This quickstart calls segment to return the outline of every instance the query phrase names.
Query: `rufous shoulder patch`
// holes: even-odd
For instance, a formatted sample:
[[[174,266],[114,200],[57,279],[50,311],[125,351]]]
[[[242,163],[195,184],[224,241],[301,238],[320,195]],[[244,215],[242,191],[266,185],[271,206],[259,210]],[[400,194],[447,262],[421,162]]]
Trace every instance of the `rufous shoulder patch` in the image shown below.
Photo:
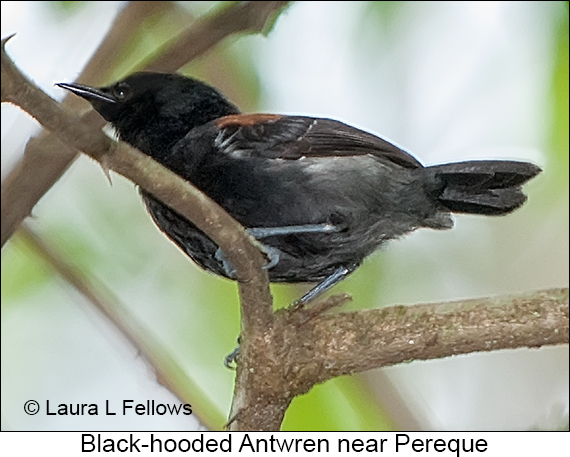
[[[230,115],[222,117],[214,121],[214,122],[218,127],[223,128],[231,126],[252,126],[259,123],[270,122],[275,121],[283,117],[283,115],[271,114],[257,114],[244,114]]]

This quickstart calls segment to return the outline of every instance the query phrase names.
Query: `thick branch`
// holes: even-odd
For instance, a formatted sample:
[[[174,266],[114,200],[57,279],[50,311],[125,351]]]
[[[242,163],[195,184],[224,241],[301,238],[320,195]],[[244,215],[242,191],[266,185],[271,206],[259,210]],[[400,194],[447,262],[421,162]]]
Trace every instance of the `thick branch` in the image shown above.
[[[302,312],[280,311],[269,336],[245,343],[257,346],[240,359],[236,390],[241,396],[236,399],[231,428],[237,430],[278,430],[288,405],[295,396],[305,393],[316,384],[338,376],[396,364],[406,361],[442,358],[448,356],[475,352],[559,344],[567,344],[569,340],[569,294],[567,288],[540,291],[517,295],[444,303],[409,306],[397,306],[381,309],[318,316],[307,320]]]
[[[302,343],[295,345],[293,358],[299,365],[310,364],[318,368],[318,382],[338,376],[413,360],[425,360],[475,352],[569,343],[569,294],[566,288],[545,290],[518,295],[494,297],[453,302],[407,306],[395,306],[387,308],[322,316],[300,327],[286,325],[291,337]],[[310,333],[313,343],[310,347],[303,344],[305,331]]]

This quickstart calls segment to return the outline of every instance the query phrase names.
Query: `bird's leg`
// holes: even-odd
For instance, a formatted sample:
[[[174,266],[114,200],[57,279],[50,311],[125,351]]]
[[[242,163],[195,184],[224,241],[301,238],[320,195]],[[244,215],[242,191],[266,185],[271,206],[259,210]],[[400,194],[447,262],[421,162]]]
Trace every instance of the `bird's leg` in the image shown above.
[[[264,227],[250,228],[246,230],[250,235],[257,239],[265,238],[270,236],[298,234],[315,233],[328,233],[335,232],[340,230],[337,226],[326,223],[321,224],[313,224],[289,226],[277,227]]]
[[[336,269],[333,273],[291,305],[292,310],[296,311],[304,307],[309,302],[318,297],[348,276],[355,269],[357,265],[351,265],[348,267],[342,266]],[[238,346],[229,354],[225,357],[224,362],[226,368],[234,370],[237,364],[240,351],[241,338],[241,334],[238,338]],[[342,303],[346,302],[346,297],[344,297]]]
[[[311,301],[317,298],[347,277],[356,267],[356,265],[348,267],[343,266],[338,267],[334,272],[300,298],[293,303],[292,308],[297,309],[301,308]]]
[[[329,233],[341,230],[337,226],[326,223],[322,224],[313,224],[289,226],[277,227],[259,227],[246,229],[246,232],[257,240],[272,236],[279,236],[295,234],[320,233]],[[260,250],[265,254],[269,261],[263,268],[270,269],[277,265],[279,261],[280,253],[278,249],[259,243]],[[221,249],[219,247],[215,254],[215,258],[222,263],[225,273],[232,279],[236,279],[236,270],[226,258]]]

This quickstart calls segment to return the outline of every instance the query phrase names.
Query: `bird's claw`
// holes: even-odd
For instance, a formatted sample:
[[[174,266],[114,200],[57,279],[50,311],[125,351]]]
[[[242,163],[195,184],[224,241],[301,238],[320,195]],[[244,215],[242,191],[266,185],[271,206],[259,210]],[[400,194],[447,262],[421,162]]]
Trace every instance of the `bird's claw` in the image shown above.
[[[258,242],[258,247],[266,257],[268,261],[262,268],[265,270],[269,270],[277,265],[279,261],[280,257],[280,251],[276,248],[271,247]],[[220,247],[215,252],[214,258],[220,262],[225,273],[229,278],[233,279],[237,279],[237,272],[235,268],[231,263],[226,257]]]
[[[227,259],[224,254],[222,250],[218,247],[216,251],[214,256],[216,260],[220,262],[225,273],[229,278],[233,279],[237,279],[237,272],[233,265]]]
[[[237,363],[239,355],[240,350],[240,346],[237,346],[233,351],[224,358],[224,363],[225,367],[231,370],[235,370],[237,367]]]

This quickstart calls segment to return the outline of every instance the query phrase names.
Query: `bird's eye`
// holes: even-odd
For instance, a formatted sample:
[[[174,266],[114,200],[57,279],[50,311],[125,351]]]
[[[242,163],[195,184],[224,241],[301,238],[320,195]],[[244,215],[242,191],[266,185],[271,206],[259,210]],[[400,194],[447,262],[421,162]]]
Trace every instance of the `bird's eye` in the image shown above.
[[[126,100],[127,99],[131,96],[131,89],[129,85],[125,83],[119,83],[113,87],[113,94],[117,100],[122,101]]]

